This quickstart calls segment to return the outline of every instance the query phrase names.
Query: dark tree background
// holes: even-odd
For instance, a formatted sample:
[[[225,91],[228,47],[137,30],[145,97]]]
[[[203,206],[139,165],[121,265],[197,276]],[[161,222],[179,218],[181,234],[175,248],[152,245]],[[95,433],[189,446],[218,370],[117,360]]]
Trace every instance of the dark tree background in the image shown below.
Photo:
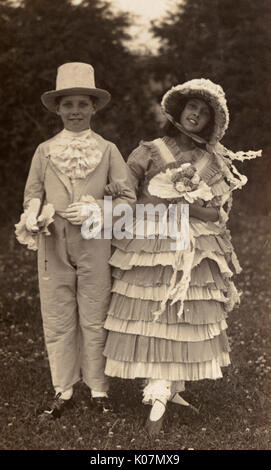
[[[71,61],[80,61],[91,63],[95,70],[96,86],[108,90],[112,95],[112,101],[104,110],[98,113],[93,124],[94,129],[117,144],[125,157],[138,144],[139,140],[149,135],[153,124],[153,119],[144,98],[144,90],[141,85],[147,80],[147,70],[143,69],[135,56],[122,42],[128,38],[127,29],[129,22],[127,14],[112,14],[109,4],[100,0],[85,0],[77,7],[68,0],[24,0],[16,7],[6,1],[0,0],[0,62],[1,103],[0,126],[1,175],[0,184],[3,195],[0,206],[5,219],[14,214],[17,219],[21,209],[24,186],[33,152],[40,142],[50,137],[61,129],[61,123],[58,117],[44,109],[39,98],[43,92],[55,88],[56,69],[61,64]]]
[[[234,150],[263,149],[264,158],[237,165],[238,169],[250,178],[242,197],[248,209],[270,211],[271,201],[270,179],[271,175],[270,134],[271,110],[271,0],[185,0],[178,3],[177,10],[171,13],[159,24],[153,24],[153,33],[163,41],[153,64],[153,71],[158,80],[164,79],[164,88],[195,78],[204,77],[222,85],[226,94],[230,115],[230,125],[222,143]]]
[[[1,221],[6,222],[11,218],[17,220],[20,214],[24,186],[33,152],[38,144],[61,129],[60,119],[43,108],[39,98],[43,92],[55,88],[56,67],[68,61],[84,61],[92,64],[95,68],[96,86],[107,89],[112,95],[112,101],[104,110],[98,113],[93,124],[95,130],[118,145],[125,159],[141,139],[150,139],[157,135],[159,127],[155,119],[153,104],[160,101],[162,94],[171,86],[196,77],[205,77],[221,84],[226,93],[231,117],[230,127],[223,142],[234,150],[264,148],[264,158],[237,167],[250,177],[243,201],[248,208],[270,211],[271,193],[269,186],[271,165],[269,137],[269,124],[271,120],[270,84],[270,50],[271,14],[270,0],[188,0],[177,3],[177,9],[168,14],[161,22],[153,23],[153,32],[161,41],[161,47],[156,55],[131,52],[126,45],[129,38],[127,31],[132,20],[126,13],[113,13],[108,2],[101,0],[85,0],[76,6],[69,0],[25,0],[15,3],[8,0],[0,0],[0,92],[1,102],[0,125],[0,185],[2,193],[0,200]]]

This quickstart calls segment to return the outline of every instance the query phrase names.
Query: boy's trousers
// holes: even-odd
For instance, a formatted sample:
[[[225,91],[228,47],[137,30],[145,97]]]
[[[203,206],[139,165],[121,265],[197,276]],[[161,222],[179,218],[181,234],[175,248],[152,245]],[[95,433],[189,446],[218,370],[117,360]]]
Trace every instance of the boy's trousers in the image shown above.
[[[108,391],[108,380],[104,374],[105,359],[103,354],[106,332],[103,327],[110,301],[111,283],[111,275],[109,261],[111,250],[111,240],[97,239],[85,240],[81,237],[81,225],[73,225],[56,214],[54,223],[49,227],[51,235],[46,237],[41,235],[39,239],[38,264],[42,319],[52,378],[54,388],[63,391],[68,389],[82,377],[83,381],[92,389],[99,391]]]

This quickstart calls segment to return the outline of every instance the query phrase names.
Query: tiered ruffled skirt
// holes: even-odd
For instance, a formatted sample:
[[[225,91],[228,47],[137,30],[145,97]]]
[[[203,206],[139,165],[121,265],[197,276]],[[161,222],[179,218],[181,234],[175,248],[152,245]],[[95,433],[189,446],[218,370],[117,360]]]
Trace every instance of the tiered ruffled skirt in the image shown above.
[[[232,247],[226,236],[222,236],[217,225],[210,222],[206,223],[190,218],[190,227],[195,239],[195,255],[192,267],[190,284],[184,303],[184,309],[181,316],[177,316],[180,302],[171,305],[171,301],[167,301],[165,310],[155,322],[153,313],[158,310],[170,284],[173,268],[175,253],[172,249],[172,239],[158,239],[158,224],[154,223],[153,230],[155,238],[114,240],[115,250],[111,259],[113,278],[112,299],[105,327],[109,331],[104,352],[107,359],[105,373],[110,376],[125,378],[148,378],[175,381],[188,381],[204,379],[216,379],[222,376],[221,367],[229,365],[230,361],[229,354],[230,349],[226,333],[227,325],[226,321],[227,313],[233,306],[234,285],[230,280],[232,273],[226,259],[230,258]],[[181,270],[177,275],[182,276]]]

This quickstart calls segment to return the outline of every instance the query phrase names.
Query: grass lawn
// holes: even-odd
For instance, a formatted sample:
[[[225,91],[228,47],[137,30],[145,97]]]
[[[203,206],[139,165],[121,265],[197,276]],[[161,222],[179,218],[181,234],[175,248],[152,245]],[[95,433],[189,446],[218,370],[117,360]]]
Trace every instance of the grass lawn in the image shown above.
[[[141,404],[141,381],[127,381],[111,378],[111,398],[118,406],[118,414],[100,416],[90,408],[88,401],[89,395],[87,387],[81,382],[75,386],[74,405],[70,412],[63,415],[61,419],[51,423],[39,423],[35,416],[35,410],[46,397],[52,397],[49,367],[44,344],[40,312],[36,265],[36,254],[19,245],[14,238],[12,226],[1,230],[0,271],[1,281],[0,292],[0,450],[88,449],[109,450],[116,449],[159,450],[179,450],[183,449],[212,450],[270,449],[271,436],[270,417],[270,363],[271,261],[270,216],[250,217],[248,221],[236,213],[233,234],[233,240],[243,270],[236,280],[237,287],[243,291],[241,306],[230,314],[228,332],[232,350],[231,355],[232,365],[224,370],[224,378],[216,381],[206,380],[197,383],[189,382],[183,396],[201,411],[198,415],[185,407],[169,404],[164,427],[158,438],[150,440],[142,428],[150,408]]]

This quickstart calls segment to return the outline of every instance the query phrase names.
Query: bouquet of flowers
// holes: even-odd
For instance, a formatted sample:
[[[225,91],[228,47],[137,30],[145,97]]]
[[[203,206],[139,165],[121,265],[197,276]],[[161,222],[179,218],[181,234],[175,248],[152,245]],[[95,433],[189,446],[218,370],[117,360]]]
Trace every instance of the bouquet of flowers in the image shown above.
[[[199,176],[195,167],[190,163],[185,163],[176,168],[167,168],[166,171],[161,172],[153,177],[150,181],[148,188],[150,194],[162,198],[170,200],[176,200],[184,198],[188,203],[192,203],[196,200],[200,200],[209,201],[213,196],[210,188]]]

